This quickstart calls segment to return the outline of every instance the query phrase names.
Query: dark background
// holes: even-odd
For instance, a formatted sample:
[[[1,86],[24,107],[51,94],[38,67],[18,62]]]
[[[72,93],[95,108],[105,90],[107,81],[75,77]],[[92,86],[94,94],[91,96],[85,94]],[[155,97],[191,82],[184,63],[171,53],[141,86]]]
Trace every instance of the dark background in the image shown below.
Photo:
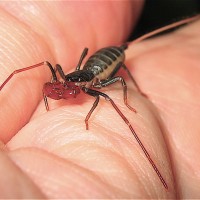
[[[130,41],[144,34],[156,29],[172,23],[195,15],[199,13],[200,13],[200,0],[146,0],[142,14],[138,22],[138,24],[132,33],[129,39],[129,41]]]

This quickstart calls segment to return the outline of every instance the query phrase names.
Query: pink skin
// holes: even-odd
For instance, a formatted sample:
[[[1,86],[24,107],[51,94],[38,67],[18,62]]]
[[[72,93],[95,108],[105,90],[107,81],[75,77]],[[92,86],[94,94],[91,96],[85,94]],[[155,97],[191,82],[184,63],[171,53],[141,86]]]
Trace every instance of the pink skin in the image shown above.
[[[84,118],[95,100],[83,94],[78,95],[76,99],[49,101],[50,112],[46,112],[41,93],[43,84],[50,80],[51,75],[47,67],[42,67],[27,72],[14,78],[2,91],[0,97],[0,115],[1,123],[0,132],[1,144],[0,161],[1,165],[0,194],[1,198],[82,198],[177,198],[199,198],[200,173],[199,143],[200,93],[199,87],[200,61],[200,22],[197,22],[168,35],[129,46],[126,62],[141,88],[149,96],[148,100],[138,94],[130,81],[124,76],[128,85],[128,99],[131,105],[139,111],[136,115],[123,106],[121,86],[117,84],[101,90],[111,97],[130,121],[146,147],[149,151],[169,186],[169,191],[165,190],[140,149],[127,127],[108,102],[102,100],[89,121],[89,131],[85,130]],[[66,73],[73,71],[84,47],[89,47],[89,56],[97,49],[105,46],[122,44],[133,26],[133,21],[139,14],[141,6],[141,1],[134,1],[125,3],[110,1],[99,6],[100,2],[90,3],[86,6],[88,10],[82,8],[88,3],[57,2],[51,3],[47,2],[1,3],[0,33],[1,37],[0,50],[1,70],[0,79],[2,83],[14,69],[32,65],[48,59],[52,64],[60,63]],[[111,23],[114,18],[116,23]]]

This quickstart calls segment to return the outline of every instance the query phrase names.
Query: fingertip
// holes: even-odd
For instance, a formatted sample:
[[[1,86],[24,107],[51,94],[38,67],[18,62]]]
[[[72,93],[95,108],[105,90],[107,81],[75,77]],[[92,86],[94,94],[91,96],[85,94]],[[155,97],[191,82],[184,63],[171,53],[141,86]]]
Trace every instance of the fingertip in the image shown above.
[[[7,141],[27,122],[41,97],[41,92],[37,92],[41,90],[42,84],[47,77],[49,73],[45,68],[41,66],[40,69],[35,69],[17,74],[15,74],[0,92],[0,101],[1,107],[0,114],[1,124],[0,133],[0,137],[3,141]],[[48,47],[35,32],[31,30],[22,22],[18,20],[7,12],[1,8],[0,13],[1,18],[0,21],[0,41],[1,39],[0,48],[1,53],[0,56],[0,61],[1,72],[0,79],[2,84],[6,79],[15,69],[19,69],[30,66],[31,64],[35,64],[43,60],[49,58],[51,53],[48,48]],[[46,71],[48,73],[43,73]]]

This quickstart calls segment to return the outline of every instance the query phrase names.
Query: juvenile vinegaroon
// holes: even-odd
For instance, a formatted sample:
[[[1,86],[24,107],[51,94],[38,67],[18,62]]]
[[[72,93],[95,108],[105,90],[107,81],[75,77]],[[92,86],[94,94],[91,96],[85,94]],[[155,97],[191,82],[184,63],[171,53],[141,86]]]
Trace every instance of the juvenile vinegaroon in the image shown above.
[[[52,81],[44,84],[43,89],[43,93],[45,105],[47,110],[49,109],[47,98],[51,98],[57,100],[62,99],[66,99],[70,98],[75,97],[82,91],[87,94],[96,98],[95,102],[87,115],[85,119],[86,129],[88,129],[88,121],[95,108],[96,108],[99,102],[100,97],[102,97],[109,101],[113,107],[121,117],[128,126],[153,168],[163,185],[167,190],[168,186],[149,154],[126,117],[123,114],[111,98],[106,94],[94,89],[99,89],[115,83],[120,81],[122,85],[123,89],[123,97],[125,105],[132,111],[136,112],[136,110],[130,106],[127,102],[127,86],[124,80],[121,76],[115,76],[119,69],[122,68],[126,71],[136,87],[139,92],[142,93],[139,87],[124,63],[125,59],[124,51],[127,47],[127,43],[118,47],[115,46],[103,48],[98,51],[89,58],[84,65],[82,69],[80,69],[83,60],[87,54],[88,50],[86,47],[83,51],[77,66],[76,67],[74,72],[65,75],[60,65],[56,63],[55,70],[52,66],[48,61],[43,62],[24,68],[16,70],[6,79],[0,87],[0,91],[15,74],[29,70],[40,66],[47,65],[51,71],[52,75]],[[177,26],[190,22],[196,19],[198,17],[193,17],[172,24],[156,30],[144,35],[133,41],[130,43],[135,43],[139,42],[156,34]],[[62,81],[58,80],[56,73],[57,71],[62,79]]]

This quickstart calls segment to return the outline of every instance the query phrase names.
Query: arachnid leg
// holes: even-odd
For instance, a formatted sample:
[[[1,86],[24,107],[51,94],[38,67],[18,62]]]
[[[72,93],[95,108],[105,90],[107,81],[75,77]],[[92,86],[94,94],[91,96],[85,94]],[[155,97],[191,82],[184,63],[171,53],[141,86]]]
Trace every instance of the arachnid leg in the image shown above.
[[[4,81],[0,87],[0,92],[6,84],[10,81],[13,76],[19,73],[26,71],[42,66],[46,64],[50,69],[52,73],[53,79],[53,80],[57,80],[57,78],[54,70],[51,64],[47,61],[43,62],[27,67],[15,70],[15,71],[11,73],[9,77]]]
[[[56,72],[57,70],[63,80],[65,80],[65,75],[62,68],[59,64],[56,64]]]
[[[130,78],[137,89],[140,94],[147,98],[149,97],[144,93],[142,91],[137,83],[129,70],[126,66],[125,64],[122,64],[123,69],[124,69]]]
[[[131,111],[136,112],[136,110],[129,105],[127,101],[127,86],[125,81],[122,77],[118,76],[116,77],[114,77],[100,82],[100,83],[93,85],[94,88],[98,88],[105,87],[109,85],[113,84],[119,81],[121,82],[123,89],[123,93],[124,103]]]
[[[165,188],[167,189],[168,188],[167,184],[161,174],[157,167],[151,158],[148,152],[139,138],[132,126],[128,120],[120,110],[118,107],[110,97],[104,93],[94,90],[84,87],[82,87],[83,92],[94,97],[96,97],[96,100],[93,106],[88,115],[90,117],[92,113],[97,106],[98,105],[99,97],[101,96],[105,98],[105,100],[109,101],[113,107],[119,115],[127,125],[135,138],[137,142],[143,151],[146,157],[152,166],[157,175]],[[88,117],[87,121],[89,119]]]
[[[49,111],[49,107],[47,97],[43,92],[43,97],[45,104],[46,110]]]
[[[85,58],[88,52],[88,48],[85,48],[82,53],[78,63],[76,67],[76,71],[80,70],[80,67],[84,58]]]
[[[99,96],[96,96],[96,98],[95,102],[94,102],[92,107],[88,113],[85,119],[86,129],[87,131],[88,129],[88,121],[91,115],[97,106],[99,102]]]

